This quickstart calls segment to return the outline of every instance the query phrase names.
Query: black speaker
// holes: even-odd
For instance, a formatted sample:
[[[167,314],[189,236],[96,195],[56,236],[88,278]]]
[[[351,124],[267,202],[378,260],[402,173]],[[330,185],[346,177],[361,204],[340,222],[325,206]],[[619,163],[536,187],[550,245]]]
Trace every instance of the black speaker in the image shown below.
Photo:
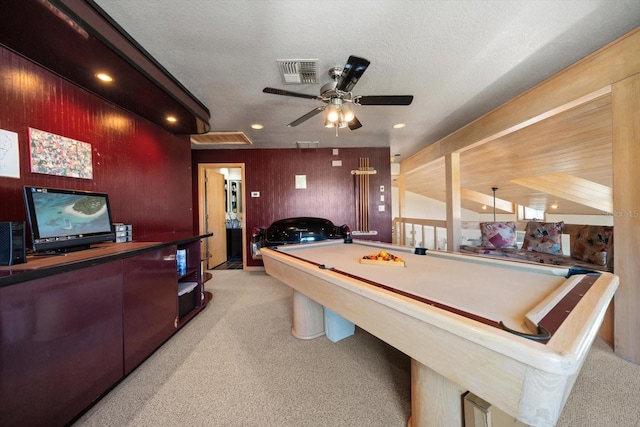
[[[0,265],[3,266],[18,264],[26,262],[25,233],[25,222],[0,222]]]

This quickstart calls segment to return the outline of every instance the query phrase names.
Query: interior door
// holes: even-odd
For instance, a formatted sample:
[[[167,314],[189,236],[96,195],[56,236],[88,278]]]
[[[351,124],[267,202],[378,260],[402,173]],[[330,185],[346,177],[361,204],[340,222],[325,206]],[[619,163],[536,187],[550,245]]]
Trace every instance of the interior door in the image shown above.
[[[227,246],[225,200],[225,180],[224,175],[211,169],[205,169],[205,199],[206,197],[205,208],[206,228],[209,233],[213,232],[213,236],[207,239],[207,268],[210,269],[227,261]]]

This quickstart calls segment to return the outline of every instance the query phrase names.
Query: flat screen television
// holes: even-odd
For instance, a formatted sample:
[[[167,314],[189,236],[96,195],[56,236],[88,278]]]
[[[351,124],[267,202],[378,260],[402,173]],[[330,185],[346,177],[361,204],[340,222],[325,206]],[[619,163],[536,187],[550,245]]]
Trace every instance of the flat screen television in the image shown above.
[[[48,251],[63,252],[68,252],[90,248],[91,244],[110,241],[115,241],[115,233],[112,227],[112,223],[108,195],[104,193],[48,188],[24,186],[24,197],[28,220],[30,227],[34,252],[44,252]]]

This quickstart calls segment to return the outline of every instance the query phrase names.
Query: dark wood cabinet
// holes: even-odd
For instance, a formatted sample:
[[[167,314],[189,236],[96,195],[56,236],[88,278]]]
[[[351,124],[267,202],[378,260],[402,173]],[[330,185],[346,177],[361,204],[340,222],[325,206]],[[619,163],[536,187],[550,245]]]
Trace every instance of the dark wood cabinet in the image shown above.
[[[99,265],[0,288],[0,327],[1,333],[0,368],[0,426],[50,426],[63,425],[98,398],[123,376],[122,309],[122,261],[114,261]]]
[[[200,256],[200,235],[169,243],[151,242],[136,242],[111,244],[61,257],[35,258],[20,266],[0,267],[0,426],[62,426],[70,422],[143,361],[205,306],[210,298],[205,298]],[[178,316],[178,284],[185,281],[197,284],[192,291],[195,302],[192,309],[183,316]],[[187,271],[178,276],[175,253],[178,248],[187,250]]]
[[[177,325],[177,287],[175,255],[177,246],[171,246],[160,250],[153,251],[131,258],[123,260],[123,284],[124,300],[123,304],[124,340],[124,374],[128,374],[175,332]]]

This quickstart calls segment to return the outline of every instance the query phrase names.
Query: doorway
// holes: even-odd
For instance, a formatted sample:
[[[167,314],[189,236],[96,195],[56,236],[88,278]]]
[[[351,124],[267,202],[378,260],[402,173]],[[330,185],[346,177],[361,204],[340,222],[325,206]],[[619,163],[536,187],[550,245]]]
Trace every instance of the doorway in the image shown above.
[[[206,257],[206,269],[223,268],[230,264],[234,268],[246,266],[246,242],[245,217],[244,164],[208,163],[198,165],[198,190],[199,226],[201,234],[213,233],[213,236],[202,240],[202,252]]]

